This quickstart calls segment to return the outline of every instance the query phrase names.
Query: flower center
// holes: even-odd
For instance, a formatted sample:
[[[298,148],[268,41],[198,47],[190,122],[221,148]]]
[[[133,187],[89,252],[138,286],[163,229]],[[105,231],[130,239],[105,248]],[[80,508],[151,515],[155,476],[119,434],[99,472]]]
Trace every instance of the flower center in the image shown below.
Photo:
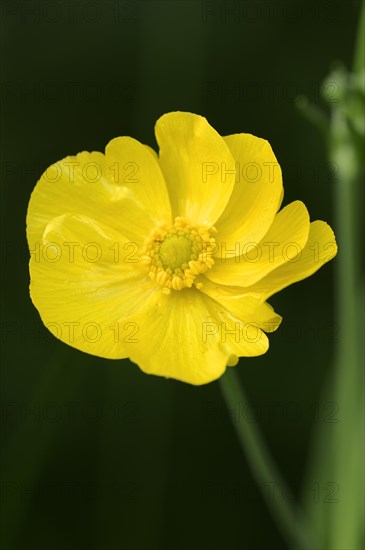
[[[159,255],[165,268],[174,270],[186,263],[188,263],[192,256],[192,240],[186,235],[178,235],[171,233],[166,236],[165,241],[160,246],[159,251]]]
[[[173,227],[162,223],[151,232],[144,245],[141,260],[148,270],[150,278],[162,287],[165,294],[170,294],[171,290],[179,290],[192,287],[196,276],[210,269],[214,263],[212,256],[215,246],[215,240],[210,234],[216,232],[216,228],[203,225],[194,225],[184,218],[176,217]],[[197,288],[201,288],[201,283],[196,283]]]

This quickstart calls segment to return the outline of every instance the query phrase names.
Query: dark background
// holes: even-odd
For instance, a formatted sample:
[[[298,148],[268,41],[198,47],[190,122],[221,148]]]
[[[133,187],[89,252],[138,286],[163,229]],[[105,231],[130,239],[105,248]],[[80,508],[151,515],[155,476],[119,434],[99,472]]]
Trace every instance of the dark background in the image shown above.
[[[252,478],[230,422],[259,421],[276,460],[298,498],[324,499],[323,479],[302,483],[313,429],[336,418],[336,407],[321,398],[321,388],[331,370],[341,330],[333,313],[333,275],[336,259],[311,278],[280,293],[270,301],[285,318],[278,332],[270,336],[271,349],[263,357],[241,360],[237,369],[254,407],[238,402],[235,410],[226,412],[217,381],[201,388],[146,375],[128,361],[110,361],[88,356],[56,340],[45,330],[29,297],[28,252],[25,237],[25,215],[30,194],[42,171],[55,161],[84,150],[103,150],[110,138],[128,134],[154,147],[153,125],[160,115],[173,109],[204,114],[221,135],[245,131],[269,140],[283,169],[285,192],[284,205],[297,198],[305,202],[313,219],[324,219],[333,225],[333,187],[337,168],[327,164],[325,146],[316,130],[298,112],[293,101],[300,93],[319,103],[321,83],[336,59],[351,66],[359,2],[258,1],[224,2],[185,1],[58,1],[48,2],[3,2],[1,7],[2,35],[2,108],[1,185],[4,198],[1,247],[3,275],[2,360],[2,545],[3,550],[117,550],[287,549]],[[272,479],[261,490],[281,490]]]

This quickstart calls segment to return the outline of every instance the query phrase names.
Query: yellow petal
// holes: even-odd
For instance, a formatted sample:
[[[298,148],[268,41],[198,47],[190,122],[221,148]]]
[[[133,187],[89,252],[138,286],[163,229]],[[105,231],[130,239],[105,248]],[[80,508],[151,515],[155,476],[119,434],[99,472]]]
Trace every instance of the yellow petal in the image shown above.
[[[74,156],[69,156],[49,167],[42,175],[32,193],[28,207],[27,218],[27,236],[30,249],[33,250],[37,243],[41,243],[44,230],[49,222],[56,217],[68,213],[83,214],[120,232],[131,240],[143,241],[144,237],[149,234],[154,222],[149,213],[144,210],[127,187],[115,185],[108,180],[104,154],[97,152],[84,152]]]
[[[158,156],[156,151],[151,147],[148,145],[144,144],[144,145],[147,149],[153,156],[156,160],[158,160]]]
[[[205,118],[194,114],[182,112],[173,112],[162,116],[156,123],[155,132],[160,149],[159,154],[160,162],[167,184],[174,216],[181,216],[186,217],[195,223],[206,223],[213,225],[223,211],[230,197],[235,182],[235,163],[228,147],[221,136],[211,127]]]
[[[213,381],[222,375],[231,356],[255,356],[265,353],[268,348],[268,338],[249,318],[244,322],[231,314],[220,304],[195,289],[184,289],[184,291],[171,293],[168,297],[161,294],[160,300],[147,308],[144,313],[134,318],[139,327],[140,345],[130,347],[130,357],[144,372],[176,379],[196,385],[204,384]]]
[[[252,242],[240,249],[248,252],[240,256],[232,256],[222,242],[220,253],[216,255],[214,268],[207,272],[207,277],[213,281],[227,285],[235,285],[245,287],[252,285],[272,271],[298,255],[307,242],[310,225],[308,212],[304,204],[300,201],[295,201],[288,205],[276,215],[271,227],[259,244]]]
[[[129,317],[144,308],[155,292],[146,272],[138,263],[138,247],[113,230],[85,216],[67,214],[53,219],[45,230],[42,245],[37,254],[32,255],[30,263],[31,282],[30,289],[31,297],[46,327],[60,340],[80,350],[98,356],[115,359],[127,356],[126,345],[137,338],[138,326],[132,321],[128,321]]]
[[[308,277],[314,273],[335,256],[337,252],[337,246],[334,234],[330,226],[324,221],[317,220],[311,223],[309,235],[306,245],[300,254],[285,264],[276,269],[258,282],[251,286],[245,289],[247,292],[254,293],[262,297],[267,298],[284,288],[292,284]]]
[[[220,242],[224,242],[228,249],[234,249],[238,242],[243,246],[251,242],[259,242],[269,229],[282,201],[283,193],[281,170],[269,143],[265,140],[248,134],[235,134],[224,138],[236,162],[237,170],[237,179],[229,202],[221,217],[215,225],[218,231],[217,237]]]
[[[276,313],[270,305],[262,300],[257,294],[252,294],[240,287],[220,285],[212,282],[205,276],[201,276],[199,280],[202,284],[200,291],[214,299],[233,315],[237,318],[246,322],[249,318],[251,323],[257,324],[260,328],[266,332],[273,332],[278,328],[283,318]]]
[[[151,148],[130,137],[117,137],[108,143],[105,154],[106,158],[107,172],[111,181],[118,185],[124,186],[132,192],[142,207],[149,212],[154,219],[171,222],[171,211],[168,193],[164,179],[156,157]]]

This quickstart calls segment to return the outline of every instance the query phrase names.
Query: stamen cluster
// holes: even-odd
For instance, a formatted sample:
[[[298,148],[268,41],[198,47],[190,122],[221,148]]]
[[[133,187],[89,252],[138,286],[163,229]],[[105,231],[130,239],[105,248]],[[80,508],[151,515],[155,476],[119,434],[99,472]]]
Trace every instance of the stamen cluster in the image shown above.
[[[181,290],[185,288],[191,288],[197,275],[206,272],[214,265],[213,255],[215,248],[215,240],[210,234],[216,232],[216,228],[203,225],[195,225],[183,217],[176,217],[173,226],[166,224],[161,224],[152,231],[144,245],[141,260],[148,270],[150,278],[162,287],[165,294],[170,294],[171,290]],[[202,283],[196,283],[197,288],[201,287]]]

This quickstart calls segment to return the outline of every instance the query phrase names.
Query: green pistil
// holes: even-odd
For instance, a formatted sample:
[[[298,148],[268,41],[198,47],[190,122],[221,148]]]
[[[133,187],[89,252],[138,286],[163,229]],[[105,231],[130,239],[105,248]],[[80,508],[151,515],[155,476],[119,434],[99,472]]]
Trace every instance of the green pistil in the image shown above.
[[[165,240],[160,246],[158,253],[165,269],[175,270],[183,266],[183,264],[187,264],[192,258],[192,242],[189,237],[185,236],[185,234],[175,234],[173,235],[168,235]]]

